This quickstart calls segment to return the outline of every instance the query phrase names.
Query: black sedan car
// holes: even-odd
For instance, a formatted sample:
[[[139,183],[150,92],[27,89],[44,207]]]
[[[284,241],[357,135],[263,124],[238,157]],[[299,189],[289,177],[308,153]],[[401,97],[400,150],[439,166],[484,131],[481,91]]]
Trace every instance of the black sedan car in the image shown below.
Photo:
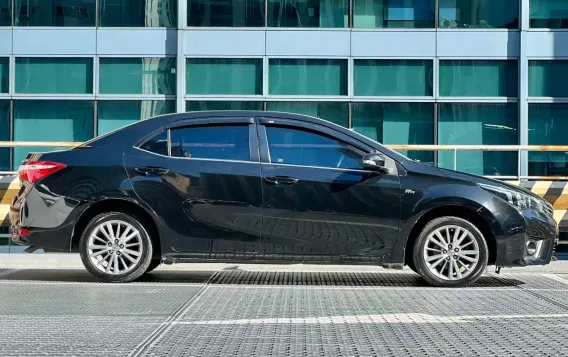
[[[165,115],[133,124],[65,151],[29,154],[19,169],[21,188],[12,205],[10,216],[14,242],[49,251],[79,252],[86,268],[97,277],[107,282],[129,282],[154,269],[161,263],[204,262],[347,264],[372,264],[392,268],[409,267],[434,286],[460,286],[474,282],[484,273],[488,264],[503,267],[547,264],[551,260],[557,232],[551,205],[531,192],[494,180],[421,164],[347,129],[321,119],[273,112],[227,111]]]

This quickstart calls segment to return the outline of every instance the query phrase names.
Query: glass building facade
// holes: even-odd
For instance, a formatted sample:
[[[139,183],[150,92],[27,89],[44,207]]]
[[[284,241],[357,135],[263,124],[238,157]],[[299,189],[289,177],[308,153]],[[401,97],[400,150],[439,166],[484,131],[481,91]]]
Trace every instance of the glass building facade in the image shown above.
[[[83,141],[134,122],[162,114],[195,110],[242,109],[287,111],[321,117],[387,144],[568,145],[568,31],[568,0],[107,0],[0,0],[0,141]],[[459,152],[455,164],[453,152],[409,151],[404,154],[425,162],[490,176],[568,176],[568,155],[563,152],[526,152]],[[45,148],[0,148],[0,172],[16,170],[23,157],[30,150],[50,150]]]

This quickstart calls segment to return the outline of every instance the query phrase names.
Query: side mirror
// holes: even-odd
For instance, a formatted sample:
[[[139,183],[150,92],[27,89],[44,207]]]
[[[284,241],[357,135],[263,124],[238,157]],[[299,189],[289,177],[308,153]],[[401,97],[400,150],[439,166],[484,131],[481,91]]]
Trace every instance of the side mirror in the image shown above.
[[[382,155],[374,153],[370,153],[372,154],[367,154],[363,156],[362,163],[364,169],[372,171],[383,171],[385,168],[385,159]]]

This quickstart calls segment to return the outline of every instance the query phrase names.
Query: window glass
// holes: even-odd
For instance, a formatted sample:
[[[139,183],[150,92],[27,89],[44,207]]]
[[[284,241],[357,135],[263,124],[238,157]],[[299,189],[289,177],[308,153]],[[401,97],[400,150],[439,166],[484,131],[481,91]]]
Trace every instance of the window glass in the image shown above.
[[[187,21],[189,27],[265,27],[265,4],[264,0],[222,0],[218,1],[204,0],[188,0],[187,7],[188,16]]]
[[[568,97],[568,86],[565,84],[568,83],[568,60],[539,60],[537,61],[529,61],[529,96],[540,97]]]
[[[130,101],[121,100],[117,101],[98,101],[97,106],[97,117],[98,122],[97,129],[97,135],[103,135],[107,133],[133,123],[159,115],[167,114],[175,112],[175,101],[159,101],[155,100],[137,101]]]
[[[348,27],[349,7],[349,0],[298,0],[294,1],[286,0],[268,0],[268,27],[299,27],[308,28],[312,27],[321,28],[344,28]]]
[[[150,1],[134,0],[99,0],[100,17],[99,21],[101,27],[162,27],[177,28],[177,4],[178,0],[154,0]]]
[[[568,2],[565,0],[530,0],[530,28],[537,28],[564,29],[568,28]]]
[[[353,129],[357,132],[385,145],[395,144],[402,145],[406,144],[415,145],[421,144],[426,145],[434,144],[434,103],[352,103],[352,113]],[[434,162],[434,153],[426,151],[401,151],[402,154],[410,158],[422,161],[430,164]]]
[[[147,58],[100,58],[100,87],[99,92],[102,94],[153,94],[174,95],[176,92],[176,58]]]
[[[186,104],[186,111],[200,111],[223,110],[263,110],[263,102],[251,101],[188,101]]]
[[[0,26],[11,26],[12,24],[11,15],[12,11],[11,4],[12,0],[0,0]]]
[[[10,100],[0,100],[0,141],[10,141]],[[0,148],[0,171],[10,171],[10,154],[11,148]]]
[[[190,127],[172,130],[171,135],[172,156],[180,157],[208,159],[250,161],[249,134],[249,125],[220,125],[215,126]]]
[[[16,58],[16,93],[58,94],[86,94],[93,93],[93,58]]]
[[[92,138],[94,131],[94,103],[90,101],[62,100],[15,100],[14,105],[14,141],[42,141],[83,142]],[[63,148],[27,147],[14,149],[14,166],[18,167],[28,152],[38,151],[43,152]]]
[[[439,28],[498,28],[517,29],[519,26],[519,0],[439,0]]]
[[[354,60],[354,92],[356,96],[432,96],[433,76],[433,60]]]
[[[95,26],[95,19],[96,15],[95,6],[95,0],[14,0],[15,18],[15,26],[55,26],[76,27]]]
[[[167,133],[168,132],[164,131],[157,135],[140,146],[141,149],[165,156],[168,156],[167,137]],[[178,156],[177,154],[173,156]]]
[[[192,59],[187,59],[186,74],[186,94],[216,94],[249,95],[262,95],[262,59],[238,59],[216,58],[211,59],[196,58]]]
[[[440,96],[456,96],[491,97],[495,96],[506,97],[518,97],[518,69],[516,60],[440,60]]]
[[[555,104],[529,104],[529,145],[568,145],[568,112],[568,104]],[[562,152],[540,151],[538,152],[529,152],[529,175],[540,176],[568,176],[568,152]]]
[[[439,119],[438,126],[438,145],[518,145],[518,103],[493,104],[467,103],[438,103],[438,110]],[[457,170],[475,174],[496,176],[501,175],[517,175],[517,152],[481,151],[459,151],[457,158]],[[439,166],[454,169],[453,152],[441,151],[438,155]]]
[[[348,103],[342,102],[267,102],[267,110],[270,111],[284,112],[298,114],[306,115],[323,119],[348,128]]]
[[[269,94],[274,95],[347,95],[347,60],[315,59],[270,59],[269,64]]]
[[[358,28],[434,28],[435,24],[435,0],[353,0],[353,27]]]
[[[9,58],[5,57],[4,58],[0,58],[0,93],[8,93],[9,91]]]
[[[361,163],[364,152],[344,143],[322,135],[311,132],[283,127],[267,126],[266,129],[271,162],[275,163],[308,166],[312,166],[349,169],[363,169]]]

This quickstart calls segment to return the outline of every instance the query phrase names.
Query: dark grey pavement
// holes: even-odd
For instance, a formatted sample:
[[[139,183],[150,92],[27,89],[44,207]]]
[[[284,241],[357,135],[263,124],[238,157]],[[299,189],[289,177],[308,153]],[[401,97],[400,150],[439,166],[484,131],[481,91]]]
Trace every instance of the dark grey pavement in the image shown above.
[[[293,272],[228,270],[211,272],[158,270],[137,282],[123,285],[98,283],[82,269],[0,269],[0,356],[291,356],[568,356],[568,274],[517,274],[487,275],[470,288],[446,289],[427,287],[417,275],[404,272]]]

